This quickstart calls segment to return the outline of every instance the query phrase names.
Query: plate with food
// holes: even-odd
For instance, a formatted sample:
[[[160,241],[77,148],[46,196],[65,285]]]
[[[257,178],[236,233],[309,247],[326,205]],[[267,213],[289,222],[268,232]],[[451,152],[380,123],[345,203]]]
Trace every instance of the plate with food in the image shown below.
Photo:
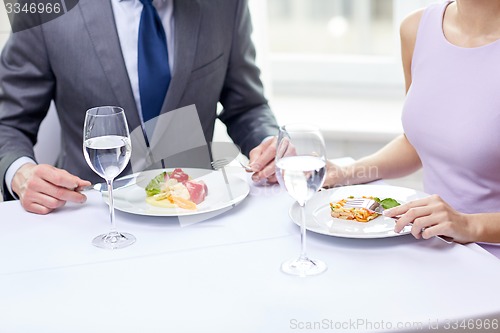
[[[229,194],[225,181],[221,172],[203,169],[185,168],[164,169],[150,170],[134,174],[135,182],[114,190],[113,194],[115,203],[115,209],[134,214],[152,216],[183,216],[207,213],[226,208],[239,203],[248,196],[250,188],[246,181],[236,176],[228,174],[228,181],[231,192]],[[103,192],[103,196],[107,197],[107,192]]]
[[[306,203],[306,228],[310,231],[331,236],[351,238],[383,238],[403,235],[410,233],[411,227],[407,227],[400,233],[394,233],[395,219],[363,208],[343,207],[347,201],[353,199],[369,199],[377,201],[386,209],[417,199],[427,197],[428,194],[413,189],[387,185],[352,185],[324,190],[317,193]],[[290,209],[289,214],[294,223],[299,224],[300,218],[300,207],[296,202]]]

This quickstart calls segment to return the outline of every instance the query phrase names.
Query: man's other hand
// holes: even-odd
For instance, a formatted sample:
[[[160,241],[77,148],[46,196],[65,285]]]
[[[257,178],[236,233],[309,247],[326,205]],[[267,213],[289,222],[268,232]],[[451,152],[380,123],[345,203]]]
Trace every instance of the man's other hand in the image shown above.
[[[253,171],[252,179],[255,183],[266,179],[268,183],[276,183],[277,181],[275,170],[275,162],[277,139],[275,136],[266,140],[252,150],[251,150],[249,155],[250,159],[249,165]]]

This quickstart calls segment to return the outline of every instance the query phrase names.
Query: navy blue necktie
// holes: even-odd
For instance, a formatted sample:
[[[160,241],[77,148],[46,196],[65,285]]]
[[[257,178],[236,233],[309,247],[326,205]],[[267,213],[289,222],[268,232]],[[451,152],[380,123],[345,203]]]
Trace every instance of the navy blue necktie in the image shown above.
[[[152,0],[141,0],[143,7],[139,28],[138,49],[138,71],[140,99],[144,122],[156,117],[160,114],[162,105],[171,80],[171,75],[168,63],[168,51],[166,42],[166,38],[162,23],[155,8],[152,3]]]

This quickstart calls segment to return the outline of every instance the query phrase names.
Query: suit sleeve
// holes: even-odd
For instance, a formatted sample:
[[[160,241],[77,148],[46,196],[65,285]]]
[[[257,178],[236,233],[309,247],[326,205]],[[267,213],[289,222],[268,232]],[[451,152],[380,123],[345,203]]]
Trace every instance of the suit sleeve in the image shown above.
[[[7,169],[14,161],[23,156],[27,156],[35,160],[33,147],[36,142],[40,124],[46,115],[53,96],[54,86],[54,80],[46,53],[41,26],[11,34],[0,56],[0,178],[2,182],[2,193],[5,200],[12,199],[4,181]]]
[[[229,134],[235,143],[241,147],[242,151],[246,155],[266,137],[278,134],[278,124],[264,96],[262,83],[260,79],[260,71],[255,63],[255,48],[251,39],[252,26],[247,0],[240,0],[238,4],[235,18],[232,45],[226,77],[220,100],[224,108],[219,117],[227,126]]]

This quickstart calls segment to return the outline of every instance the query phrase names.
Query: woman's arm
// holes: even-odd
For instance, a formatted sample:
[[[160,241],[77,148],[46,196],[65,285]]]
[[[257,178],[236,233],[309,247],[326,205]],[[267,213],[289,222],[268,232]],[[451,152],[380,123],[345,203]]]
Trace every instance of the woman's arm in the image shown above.
[[[351,165],[342,168],[330,163],[327,165],[327,177],[325,181],[325,186],[328,187],[365,183],[379,179],[397,178],[411,173],[419,169],[421,165],[420,159],[413,147],[408,141],[405,135],[400,135],[374,154],[364,157],[358,160]]]
[[[480,214],[475,214],[469,215],[469,221],[473,231],[472,235],[475,236],[468,241],[481,242],[500,243],[500,213],[482,213]]]

